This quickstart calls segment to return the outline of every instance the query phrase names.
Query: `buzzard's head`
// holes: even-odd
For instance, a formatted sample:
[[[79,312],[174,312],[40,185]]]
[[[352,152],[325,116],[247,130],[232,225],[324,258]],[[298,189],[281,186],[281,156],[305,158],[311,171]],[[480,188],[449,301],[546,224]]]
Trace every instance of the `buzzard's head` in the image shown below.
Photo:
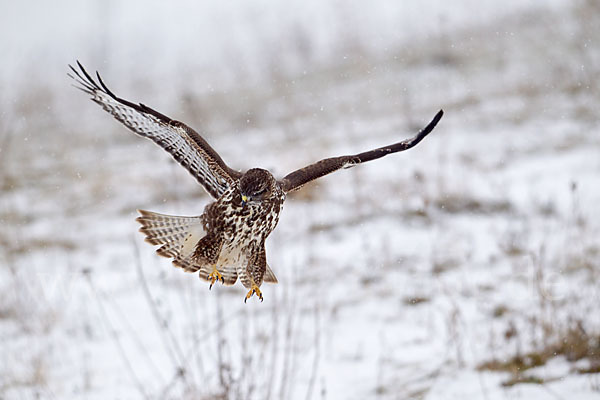
[[[264,200],[268,199],[272,196],[276,186],[276,180],[269,171],[258,168],[254,168],[247,171],[240,179],[240,190],[242,206],[244,206],[248,203],[258,203]]]

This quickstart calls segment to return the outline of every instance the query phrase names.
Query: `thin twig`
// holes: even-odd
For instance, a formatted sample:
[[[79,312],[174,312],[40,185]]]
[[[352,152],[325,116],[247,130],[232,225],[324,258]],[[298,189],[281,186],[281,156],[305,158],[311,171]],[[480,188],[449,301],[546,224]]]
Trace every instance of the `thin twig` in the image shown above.
[[[311,370],[311,374],[308,385],[306,396],[306,400],[310,400],[312,397],[318,369],[320,356],[320,322],[319,324],[320,316],[320,309],[318,299],[315,305],[314,322],[315,329],[314,336],[314,355],[313,362]]]
[[[183,354],[178,346],[177,341],[167,326],[163,322],[163,320],[153,299],[146,281],[141,263],[141,259],[137,245],[132,237],[132,244],[134,251],[134,258],[139,279],[148,304],[151,310],[164,344],[164,346],[174,365],[177,367],[178,375],[185,379],[184,372],[185,370],[182,363],[178,360],[184,359]]]
[[[94,293],[102,318],[104,325],[111,335],[121,359],[127,370],[133,382],[144,399],[149,399],[149,395],[145,392],[144,387],[137,376],[133,367],[125,352],[123,346],[120,341],[116,331],[108,319],[108,315],[103,305],[99,294],[93,282],[89,273],[85,274],[85,275],[92,291]]]
[[[217,327],[216,334],[217,332],[217,355],[220,387],[223,388],[225,394],[229,393],[229,382],[225,378],[224,364],[223,355],[223,347],[224,343],[223,334],[223,327],[222,308],[220,295],[220,291],[217,291],[216,296],[216,305]]]
[[[186,287],[190,290],[186,290],[189,296],[189,307],[185,308],[191,310],[189,312],[192,331],[192,341],[196,342],[199,340],[198,333],[200,330],[198,315],[198,310],[195,303],[196,297],[197,299],[196,293],[195,286],[189,283]],[[202,352],[198,352],[197,362],[197,366],[196,370],[200,376],[200,383],[204,382],[204,374],[205,374],[201,356]],[[190,360],[191,365],[192,360]]]
[[[267,378],[267,390],[265,394],[265,400],[270,400],[273,389],[275,373],[276,370],[275,366],[277,363],[278,358],[279,340],[279,330],[278,332],[279,324],[279,306],[280,302],[275,297],[274,305],[272,309],[272,314],[271,349],[271,368],[269,368],[269,374]]]
[[[150,356],[150,354],[144,346],[141,340],[137,340],[139,334],[132,326],[130,321],[124,313],[122,308],[114,304],[114,299],[109,298],[105,300],[107,300],[120,319],[122,324],[126,327],[130,335],[136,339],[133,341],[139,349],[139,353],[144,355],[146,359],[147,365],[151,366],[156,378],[157,378],[163,381],[165,380],[161,370]]]
[[[252,363],[252,358],[249,349],[248,342],[251,335],[250,317],[244,307],[243,317],[241,320],[241,326],[239,331],[244,333],[240,335],[241,349],[240,355],[241,361],[241,367],[240,374],[237,380],[238,384],[236,385],[238,390],[237,397],[240,398],[251,398],[252,388],[251,383],[254,379],[249,375],[253,372]],[[242,395],[242,388],[246,386],[247,392]],[[250,385],[243,385],[245,379]]]
[[[197,353],[202,347],[201,342],[209,339],[214,334],[216,334],[226,326],[236,320],[241,315],[244,310],[242,309],[228,316],[226,320],[222,319],[218,319],[216,325],[208,329],[200,335],[198,335],[200,339],[191,344],[185,356],[184,363],[187,365],[193,357],[195,357]],[[168,385],[164,388],[159,398],[166,398],[177,379],[179,379],[180,375],[176,373],[172,378]]]
[[[279,394],[279,398],[287,398],[285,391],[288,380],[288,375],[290,368],[291,361],[293,354],[293,339],[294,327],[295,305],[294,296],[290,296],[287,298],[291,298],[290,303],[290,309],[288,315],[286,327],[286,333],[284,355],[282,373],[281,384]]]

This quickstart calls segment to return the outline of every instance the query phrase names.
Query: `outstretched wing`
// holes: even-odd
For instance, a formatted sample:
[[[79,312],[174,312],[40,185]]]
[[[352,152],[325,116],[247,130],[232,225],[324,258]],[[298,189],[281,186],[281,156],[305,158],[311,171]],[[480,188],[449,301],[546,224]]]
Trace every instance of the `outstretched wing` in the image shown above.
[[[185,124],[174,120],[140,103],[136,104],[118,97],[110,91],[96,71],[98,82],[90,76],[81,64],[77,60],[78,70],[69,65],[74,75],[67,74],[78,83],[77,88],[92,96],[91,99],[133,132],[154,142],[170,153],[177,162],[189,171],[213,198],[217,199],[233,184],[234,180],[240,177],[240,173],[228,167],[215,150],[196,132]]]
[[[329,158],[322,160],[293,172],[284,177],[280,182],[282,187],[285,192],[295,191],[307,183],[342,168],[349,168],[361,163],[377,159],[390,154],[406,150],[412,148],[433,130],[443,115],[443,110],[440,110],[429,124],[419,132],[416,136],[397,143],[358,154]]]

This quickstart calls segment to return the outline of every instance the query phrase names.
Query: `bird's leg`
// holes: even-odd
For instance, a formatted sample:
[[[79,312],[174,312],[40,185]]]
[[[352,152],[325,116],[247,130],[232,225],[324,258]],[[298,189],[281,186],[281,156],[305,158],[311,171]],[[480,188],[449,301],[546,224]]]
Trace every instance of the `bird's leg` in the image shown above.
[[[217,265],[213,266],[213,271],[207,276],[207,280],[211,282],[210,283],[209,290],[210,290],[215,282],[219,280],[224,284],[224,279],[220,272],[217,270],[216,266]]]
[[[254,294],[255,294],[260,298],[261,302],[263,301],[263,297],[261,292],[259,288],[256,284],[252,283],[251,289],[250,289],[245,298],[244,302],[245,302]]]

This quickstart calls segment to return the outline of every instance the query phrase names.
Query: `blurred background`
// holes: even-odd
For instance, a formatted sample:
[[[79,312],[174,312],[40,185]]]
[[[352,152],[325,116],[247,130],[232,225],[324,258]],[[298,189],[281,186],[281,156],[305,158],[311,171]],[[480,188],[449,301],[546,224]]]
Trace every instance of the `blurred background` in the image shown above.
[[[286,1],[59,1],[0,2],[0,398],[11,399],[300,399],[597,398],[600,393],[600,117],[600,3],[595,0],[507,1]],[[212,287],[158,257],[137,231],[136,208],[181,215],[199,215],[210,200],[197,183],[161,149],[129,132],[76,89],[65,73],[76,60],[100,74],[118,96],[148,105],[202,133],[231,167],[244,170],[258,165],[280,176],[321,158],[366,150],[412,136],[443,107],[446,114],[434,132],[413,150],[331,175],[289,197],[279,225],[267,241],[268,260],[281,283],[263,286],[264,302],[243,303],[243,287]]]

